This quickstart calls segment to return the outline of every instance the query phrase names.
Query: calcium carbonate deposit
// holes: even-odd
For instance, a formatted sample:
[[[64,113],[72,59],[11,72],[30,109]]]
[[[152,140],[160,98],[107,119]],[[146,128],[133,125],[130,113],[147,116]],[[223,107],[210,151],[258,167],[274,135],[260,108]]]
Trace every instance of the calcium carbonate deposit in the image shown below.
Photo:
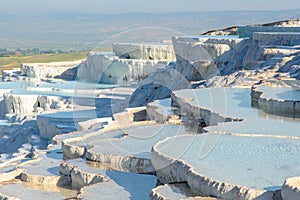
[[[204,35],[192,36],[174,36],[161,43],[112,43],[112,52],[91,51],[85,60],[42,64],[38,63],[23,63],[19,69],[3,70],[0,88],[0,199],[131,199],[136,200],[195,199],[212,200],[216,199],[237,200],[293,200],[300,199],[300,62],[300,33],[299,20],[290,20],[264,25],[244,26],[208,32]]]

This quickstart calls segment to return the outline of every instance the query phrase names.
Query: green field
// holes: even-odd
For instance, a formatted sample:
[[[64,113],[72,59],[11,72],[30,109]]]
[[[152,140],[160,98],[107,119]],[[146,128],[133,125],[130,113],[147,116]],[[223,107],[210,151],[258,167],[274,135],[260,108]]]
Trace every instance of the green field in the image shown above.
[[[73,61],[78,60],[85,59],[88,52],[89,51],[85,51],[81,52],[75,52],[63,53],[43,54],[34,55],[22,56],[17,56],[17,55],[5,57],[0,57],[0,76],[2,76],[2,70],[17,68],[19,68],[21,63],[47,63],[52,62],[69,61]]]

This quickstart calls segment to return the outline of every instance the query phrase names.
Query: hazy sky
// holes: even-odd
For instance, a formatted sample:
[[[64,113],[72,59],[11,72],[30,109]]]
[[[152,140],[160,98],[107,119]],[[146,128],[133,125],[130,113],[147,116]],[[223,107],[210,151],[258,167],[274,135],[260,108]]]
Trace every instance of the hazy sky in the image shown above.
[[[0,0],[0,13],[44,13],[67,12],[102,13],[115,13],[138,12],[160,12],[183,12],[190,11],[194,12],[203,11],[228,10],[267,10],[300,9],[300,4],[299,0]]]

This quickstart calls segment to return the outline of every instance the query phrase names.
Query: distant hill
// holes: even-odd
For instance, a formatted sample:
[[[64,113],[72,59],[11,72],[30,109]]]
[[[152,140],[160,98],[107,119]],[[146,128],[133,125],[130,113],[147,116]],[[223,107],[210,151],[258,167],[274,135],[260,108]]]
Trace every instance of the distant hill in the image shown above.
[[[145,27],[161,27],[175,30],[184,34],[191,35],[197,35],[213,29],[219,29],[235,25],[256,24],[288,19],[300,18],[300,10],[288,10],[284,11],[231,11],[188,13],[164,13],[160,14],[142,13],[132,13],[108,15],[98,14],[73,14],[37,15],[29,14],[25,16],[21,15],[14,15],[0,14],[0,48],[16,49],[17,48],[27,49],[38,48],[42,50],[56,49],[67,50],[80,50],[93,49],[100,42],[114,34],[134,28]]]

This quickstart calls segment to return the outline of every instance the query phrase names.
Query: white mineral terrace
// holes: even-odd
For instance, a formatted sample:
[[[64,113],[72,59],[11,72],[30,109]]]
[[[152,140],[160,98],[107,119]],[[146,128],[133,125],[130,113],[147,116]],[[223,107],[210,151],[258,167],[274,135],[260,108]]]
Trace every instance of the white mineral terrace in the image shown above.
[[[197,135],[187,135],[171,137],[159,142],[153,147],[153,151],[151,159],[153,165],[161,182],[168,183],[187,181],[189,186],[195,191],[206,194],[227,199],[235,199],[243,198],[250,199],[254,198],[271,199],[273,194],[270,191],[280,190],[285,180],[291,177],[299,176],[299,166],[300,160],[295,158],[300,149],[299,134],[299,119],[295,118],[282,117],[264,113],[251,105],[250,89],[226,88],[212,88],[210,89],[182,90],[173,92],[172,98],[174,102],[180,109],[182,115],[196,121],[204,119],[207,125],[211,124],[212,126],[205,127],[208,133]],[[167,148],[164,147],[172,141],[172,145]],[[289,90],[292,94],[297,91],[293,90]]]
[[[20,68],[22,74],[28,77],[47,78],[52,78],[60,75],[69,69],[71,69],[79,65],[84,61],[82,60],[77,60],[79,61],[63,62],[41,63],[23,63]]]
[[[176,99],[175,101],[182,105],[182,112],[188,112],[193,113],[193,109],[195,110],[194,115],[197,118],[204,118],[207,125],[212,123],[219,122],[219,126],[211,126],[206,128],[207,130],[215,132],[227,133],[244,134],[261,136],[263,135],[267,136],[288,137],[294,137],[299,138],[299,126],[300,118],[290,118],[267,114],[260,110],[252,107],[251,104],[250,89],[226,88],[212,88],[210,89],[184,90],[173,92]],[[224,123],[224,118],[231,119],[239,119],[239,122],[232,122]],[[203,110],[208,112],[202,116],[198,115],[200,113],[195,111],[198,109]],[[216,118],[212,117],[210,113],[215,113],[217,116],[221,116],[221,119],[216,120]]]
[[[258,107],[263,110],[277,114],[285,115],[298,116],[299,118],[300,108],[300,89],[298,85],[300,83],[297,81],[281,81],[276,84],[267,82],[260,85],[253,86],[251,92],[252,100],[256,102]]]
[[[100,162],[109,163],[112,168],[124,171],[129,171],[139,173],[153,173],[153,168],[150,159],[150,154],[152,146],[159,141],[167,137],[172,136],[186,134],[185,127],[178,125],[142,125],[138,126],[134,126],[129,128],[124,128],[112,131],[104,132],[98,132],[98,134],[92,132],[82,136],[74,135],[78,138],[71,139],[73,138],[63,140],[63,151],[65,156],[69,158],[73,158],[85,156],[87,159]]]
[[[169,179],[168,175],[163,173],[159,175],[162,179],[169,180],[175,179],[179,180],[180,178],[184,181],[188,181],[190,186],[194,189],[198,189],[201,193],[201,188],[194,188],[193,183],[192,174],[203,176],[210,179],[235,185],[245,186],[249,188],[273,191],[280,189],[286,179],[292,177],[299,175],[299,166],[300,160],[295,157],[300,152],[300,141],[292,139],[265,138],[261,137],[244,137],[224,135],[205,134],[194,136],[178,136],[170,138],[158,143],[154,148],[155,156],[163,157],[166,159],[170,159],[169,164],[172,164],[177,165],[178,172]],[[191,168],[192,172],[191,174],[184,174],[185,167]],[[159,163],[156,163],[156,158],[154,158],[154,163],[155,168],[159,167]],[[166,148],[165,145],[171,141],[174,144]],[[180,160],[177,162],[174,160]],[[181,163],[181,166],[177,163]]]
[[[152,175],[146,175],[130,173],[121,172],[110,170],[105,170],[94,167],[87,164],[85,160],[81,159],[77,159],[66,161],[61,167],[61,173],[66,175],[70,174],[71,179],[72,183],[76,186],[87,186],[81,190],[80,198],[85,199],[93,199],[97,198],[101,194],[102,199],[148,199],[151,190],[156,184],[156,177]],[[98,180],[94,177],[103,177],[102,180],[98,179]],[[88,186],[92,182],[97,184],[92,185]]]
[[[117,43],[113,44],[113,51],[118,57],[134,59],[149,60],[161,60],[174,61],[176,60],[174,50],[172,45],[170,44],[142,44],[122,43]]]
[[[178,184],[167,184],[159,186],[153,189],[152,190],[149,199],[155,200],[157,199],[161,199],[165,200],[169,199],[176,200],[184,199],[197,200],[217,200],[217,199],[209,197],[203,197],[196,195],[198,194],[193,193],[189,187],[186,183],[180,183]]]
[[[26,183],[20,181],[16,181],[14,182],[6,183],[1,185],[0,190],[0,198],[4,199],[25,200],[29,200],[50,199],[56,199],[58,200],[70,198],[74,198],[77,196],[78,192],[79,191],[62,188],[61,188],[54,186],[51,187],[47,186],[45,187],[41,185],[34,185]]]

